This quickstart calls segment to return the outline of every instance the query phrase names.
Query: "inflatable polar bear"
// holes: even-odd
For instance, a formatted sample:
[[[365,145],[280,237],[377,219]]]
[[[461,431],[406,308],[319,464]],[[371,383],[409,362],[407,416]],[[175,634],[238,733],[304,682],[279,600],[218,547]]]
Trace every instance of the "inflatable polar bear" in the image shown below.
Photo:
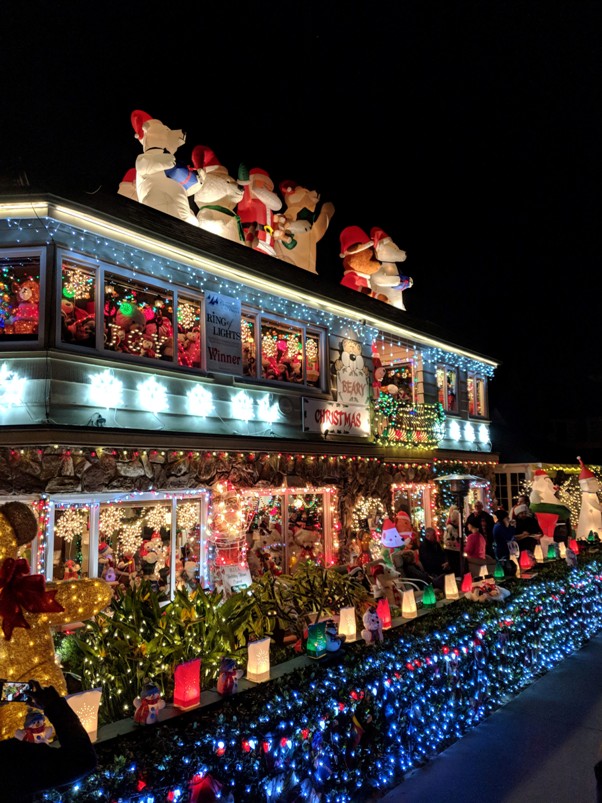
[[[192,162],[199,178],[199,186],[194,195],[194,200],[198,207],[197,218],[199,226],[203,229],[236,242],[245,243],[245,238],[240,219],[235,209],[243,196],[243,190],[229,173],[226,167],[221,164],[211,149],[206,146],[196,145],[192,152]]]
[[[198,221],[191,208],[188,196],[194,194],[199,187],[198,178],[195,171],[177,165],[174,154],[185,141],[184,131],[170,129],[159,120],[150,117],[146,112],[135,110],[131,116],[131,122],[135,132],[135,137],[142,143],[143,153],[136,158],[136,192],[139,202],[153,208],[197,226]]]

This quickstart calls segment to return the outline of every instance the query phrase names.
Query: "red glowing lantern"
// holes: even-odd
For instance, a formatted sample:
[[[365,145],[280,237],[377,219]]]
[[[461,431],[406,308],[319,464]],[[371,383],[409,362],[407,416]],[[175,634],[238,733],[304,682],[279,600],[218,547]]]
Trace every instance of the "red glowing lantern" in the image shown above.
[[[464,593],[471,593],[472,589],[473,580],[471,572],[464,573],[464,575],[461,586],[461,591]]]
[[[181,709],[186,710],[199,705],[201,693],[200,686],[200,681],[201,659],[197,658],[179,665],[175,668],[174,675],[174,696],[173,705]]]
[[[388,599],[383,597],[377,601],[377,613],[381,620],[383,629],[388,629],[392,627],[392,618]]]

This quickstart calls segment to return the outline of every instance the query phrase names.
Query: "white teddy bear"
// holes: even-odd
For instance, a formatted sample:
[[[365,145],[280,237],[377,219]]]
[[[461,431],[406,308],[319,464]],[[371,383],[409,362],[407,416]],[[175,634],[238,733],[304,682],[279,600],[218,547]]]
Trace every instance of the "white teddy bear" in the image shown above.
[[[199,187],[196,171],[177,166],[174,154],[185,141],[184,131],[170,129],[159,120],[151,118],[147,113],[136,109],[130,117],[135,133],[135,137],[142,143],[143,153],[136,158],[136,192],[139,202],[197,226],[198,220],[193,212],[188,199]]]
[[[361,632],[362,638],[368,643],[383,642],[383,635],[382,622],[375,607],[371,606],[364,614],[362,619],[364,628]]]

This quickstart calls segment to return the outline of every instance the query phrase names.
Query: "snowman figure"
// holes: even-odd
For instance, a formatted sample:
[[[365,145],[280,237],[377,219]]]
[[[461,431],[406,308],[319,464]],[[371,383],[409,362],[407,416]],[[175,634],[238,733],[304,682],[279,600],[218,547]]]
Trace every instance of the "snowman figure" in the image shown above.
[[[602,505],[597,494],[601,489],[600,483],[595,475],[584,464],[581,457],[576,457],[581,466],[581,471],[579,477],[579,483],[581,490],[582,500],[576,533],[578,539],[586,540],[592,531],[602,538]]]
[[[534,473],[530,498],[530,506],[544,535],[553,539],[555,526],[558,520],[570,523],[570,512],[569,508],[561,504],[555,494],[556,489],[546,471],[538,468]]]

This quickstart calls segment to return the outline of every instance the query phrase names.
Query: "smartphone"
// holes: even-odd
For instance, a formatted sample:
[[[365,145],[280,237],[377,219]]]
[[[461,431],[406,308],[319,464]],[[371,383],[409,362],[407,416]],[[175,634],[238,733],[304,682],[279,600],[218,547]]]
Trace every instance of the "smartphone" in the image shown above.
[[[5,680],[1,680],[0,702],[25,702],[28,698],[28,693],[30,690],[30,686],[28,682],[22,682]]]

